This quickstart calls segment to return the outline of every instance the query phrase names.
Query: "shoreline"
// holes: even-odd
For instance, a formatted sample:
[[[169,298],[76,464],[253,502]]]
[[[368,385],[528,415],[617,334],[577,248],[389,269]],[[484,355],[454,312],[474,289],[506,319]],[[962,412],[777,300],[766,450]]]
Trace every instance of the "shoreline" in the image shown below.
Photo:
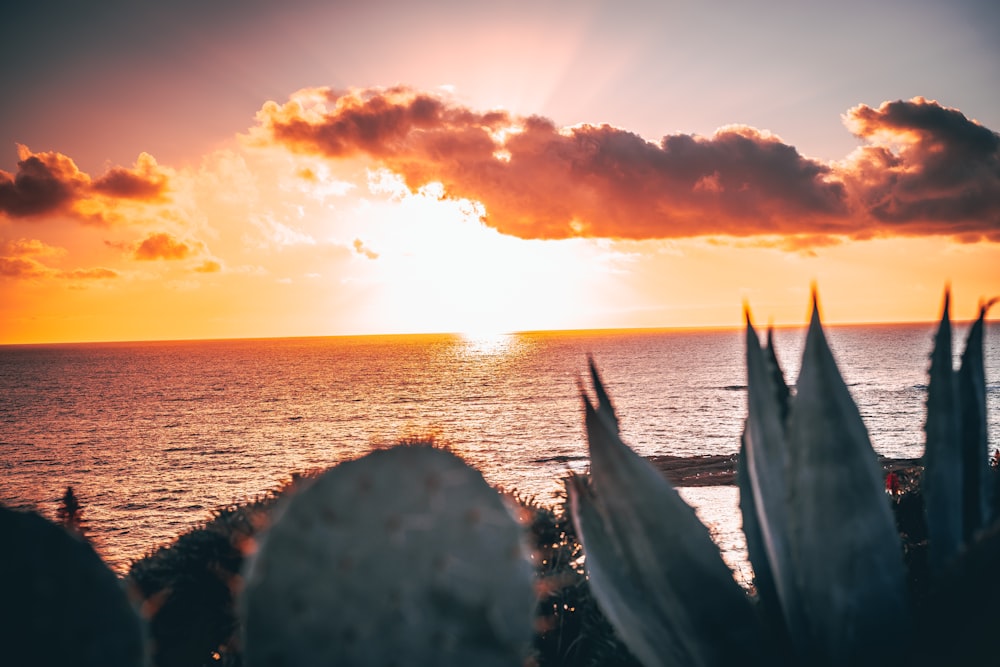
[[[697,487],[735,485],[736,454],[722,455],[681,456],[667,455],[654,455],[646,458],[676,487]],[[904,479],[918,475],[922,468],[921,458],[892,458],[879,455],[879,459],[884,477],[890,471],[894,471]]]

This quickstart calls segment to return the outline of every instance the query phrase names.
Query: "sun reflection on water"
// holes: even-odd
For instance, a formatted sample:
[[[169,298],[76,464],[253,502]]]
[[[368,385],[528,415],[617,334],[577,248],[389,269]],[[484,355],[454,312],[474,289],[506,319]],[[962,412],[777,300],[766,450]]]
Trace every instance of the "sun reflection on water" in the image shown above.
[[[32,505],[51,518],[66,487],[71,485],[83,506],[91,538],[114,569],[124,574],[131,560],[211,517],[212,509],[247,500],[280,485],[292,472],[322,469],[406,437],[432,435],[467,458],[489,482],[550,504],[560,503],[564,474],[585,471],[588,460],[577,383],[593,353],[621,417],[624,440],[642,454],[690,456],[736,452],[745,417],[744,342],[739,332],[501,332],[484,321],[473,333],[402,336],[48,346],[0,350],[0,503],[24,508]],[[927,326],[833,328],[831,337],[878,453],[900,457],[920,456],[927,371],[919,361],[928,349]],[[735,487],[681,492],[703,512],[733,569],[744,570]],[[994,443],[1000,430],[1000,396],[994,378],[999,377],[1000,327],[990,327],[987,344],[989,429]],[[801,331],[778,329],[776,341],[791,378],[798,373],[793,361],[801,356]]]
[[[483,357],[505,356],[516,351],[519,341],[517,335],[512,333],[482,332],[466,332],[459,335],[463,346],[462,353],[468,356]]]

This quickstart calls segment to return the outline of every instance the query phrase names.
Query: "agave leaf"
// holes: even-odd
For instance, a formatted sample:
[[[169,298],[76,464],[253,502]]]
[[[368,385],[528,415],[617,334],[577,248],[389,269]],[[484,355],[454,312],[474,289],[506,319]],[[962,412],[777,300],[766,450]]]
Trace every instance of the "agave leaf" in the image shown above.
[[[885,497],[880,467],[858,410],[840,374],[822,330],[815,302],[786,433],[792,445],[789,475],[789,518],[798,588],[801,594],[815,656],[802,656],[805,660],[833,664],[884,664],[896,650],[909,625],[901,544],[889,503]]]
[[[747,467],[746,436],[744,431],[736,466],[736,479],[739,492],[739,503],[742,519],[742,529],[746,540],[748,556],[753,567],[755,588],[759,598],[761,610],[769,627],[779,636],[787,636],[786,625],[760,523]]]
[[[584,394],[587,433],[590,449],[593,504],[603,526],[593,529],[594,513],[573,516],[580,528],[596,599],[630,649],[649,664],[724,665],[740,659],[760,660],[765,654],[759,626],[745,593],[739,588],[704,525],[671,485],[649,462],[635,453],[619,439],[614,423],[600,405],[596,410]],[[623,602],[638,616],[657,626],[654,632],[637,631],[625,626],[632,621],[613,614],[618,605],[606,592],[612,583],[601,580],[603,572],[614,568],[632,584],[626,589],[632,594]],[[599,536],[597,543],[588,541],[588,531]]]
[[[744,434],[744,455],[747,474],[747,498],[752,498],[765,554],[757,550],[750,551],[750,538],[748,533],[748,552],[755,570],[769,566],[786,625],[799,650],[807,635],[802,628],[804,616],[798,589],[789,530],[789,498],[788,479],[790,454],[783,415],[787,413],[788,391],[772,351],[766,355],[747,315],[747,350],[748,417]],[[753,527],[753,522],[748,522],[744,513],[744,524]],[[745,493],[741,485],[741,504]]]
[[[590,588],[604,614],[610,621],[622,640],[636,657],[647,667],[682,663],[686,656],[683,647],[677,645],[669,628],[669,620],[660,616],[657,609],[636,602],[645,599],[644,593],[635,588],[635,583],[618,564],[622,558],[618,542],[607,533],[604,520],[596,508],[593,496],[585,478],[571,475],[566,481],[567,496],[577,535],[585,546],[587,570]]]
[[[592,357],[588,356],[588,364],[597,402],[596,408],[598,413],[608,421],[613,430],[616,434],[620,432],[620,427],[618,418],[616,414],[609,396],[602,382]]]
[[[952,361],[952,339],[950,317],[950,295],[946,291],[942,316],[931,357],[930,374],[927,399],[926,440],[922,486],[924,493],[928,535],[928,560],[931,571],[940,573],[950,559],[954,557],[962,544],[962,455],[960,437],[960,409]]]
[[[987,306],[980,307],[979,317],[970,329],[962,359],[962,363],[956,379],[959,403],[961,411],[960,422],[963,470],[963,538],[967,543],[990,519],[990,500],[992,496],[992,477],[989,473],[985,388],[985,375],[983,355],[983,336],[984,322]]]
[[[790,408],[790,390],[785,381],[783,372],[777,358],[773,338],[773,328],[769,327],[767,334],[767,342],[765,348],[765,353],[770,364],[773,386],[778,404],[782,423],[786,423]]]

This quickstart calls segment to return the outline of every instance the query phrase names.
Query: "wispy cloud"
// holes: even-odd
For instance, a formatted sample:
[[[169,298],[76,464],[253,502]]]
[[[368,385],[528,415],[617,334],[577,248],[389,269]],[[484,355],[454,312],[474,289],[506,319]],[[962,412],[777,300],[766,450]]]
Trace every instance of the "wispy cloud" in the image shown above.
[[[922,98],[853,108],[844,117],[849,129],[868,143],[841,162],[828,164],[806,157],[772,133],[741,125],[723,127],[710,136],[671,134],[654,143],[626,130],[606,125],[581,125],[562,129],[546,118],[515,116],[503,111],[476,111],[438,94],[400,88],[341,91],[314,88],[296,94],[284,106],[269,101],[258,114],[257,140],[282,144],[295,151],[337,159],[365,157],[401,176],[411,192],[431,183],[442,183],[446,197],[479,201],[485,206],[484,222],[504,233],[527,239],[586,237],[645,239],[722,235],[741,237],[775,235],[798,237],[783,246],[793,249],[830,244],[835,237],[866,238],[891,235],[945,235],[968,241],[1000,238],[1000,136],[957,111]]]
[[[379,259],[379,254],[368,247],[365,244],[361,239],[356,238],[353,242],[353,249],[359,254],[371,260]]]
[[[200,264],[194,267],[193,271],[200,273],[216,273],[222,271],[222,265],[219,261],[211,259],[207,259]]]
[[[76,269],[60,272],[60,277],[79,280],[90,280],[111,279],[116,278],[120,275],[114,270],[102,267],[95,267],[84,269]]]
[[[0,278],[23,280],[57,278],[75,280],[93,280],[117,278],[119,274],[114,270],[102,267],[80,268],[66,270],[51,267],[42,260],[49,261],[63,257],[66,253],[65,249],[51,246],[37,239],[16,239],[18,240],[0,241]]]

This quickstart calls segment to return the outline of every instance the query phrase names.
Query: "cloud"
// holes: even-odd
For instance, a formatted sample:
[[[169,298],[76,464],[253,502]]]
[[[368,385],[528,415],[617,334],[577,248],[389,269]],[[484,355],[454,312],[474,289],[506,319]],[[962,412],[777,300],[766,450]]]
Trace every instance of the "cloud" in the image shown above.
[[[266,214],[262,216],[254,216],[250,218],[250,224],[260,232],[260,238],[256,239],[247,238],[248,243],[255,243],[262,248],[282,248],[292,246],[314,246],[318,243],[313,237],[278,220],[271,214]]]
[[[203,273],[214,273],[219,272],[223,269],[221,263],[215,260],[207,259],[192,269],[196,272]]]
[[[222,271],[223,267],[221,262],[208,255],[208,249],[203,242],[196,240],[182,240],[166,232],[152,232],[140,241],[130,243],[122,242],[104,241],[107,246],[125,251],[132,259],[142,261],[153,261],[158,260],[175,261],[193,258],[201,262],[189,267],[191,271],[208,274]]]
[[[25,256],[58,257],[66,254],[65,248],[51,246],[37,239],[31,239],[22,238],[14,240],[10,240],[0,243],[0,248],[6,255]]]
[[[859,104],[844,115],[845,124],[855,135],[870,143],[849,156],[842,173],[845,182],[866,211],[886,229],[898,233],[922,234],[949,233],[970,241],[985,238],[1000,242],[1000,136],[956,110],[919,97],[908,101],[885,102],[877,108]]]
[[[75,280],[88,280],[117,278],[119,274],[113,270],[101,267],[64,270],[53,268],[42,262],[40,258],[59,258],[66,254],[66,249],[50,246],[37,239],[17,239],[0,242],[0,277],[14,279],[30,279],[57,278]]]
[[[373,260],[378,259],[379,254],[366,247],[362,240],[356,238],[353,242],[353,247],[358,254],[362,255],[368,259]]]
[[[732,236],[797,235],[796,249],[814,239],[827,244],[832,236],[863,238],[885,235],[950,235],[967,241],[984,237],[1000,241],[1000,156],[997,149],[998,135],[954,110],[920,98],[884,104],[876,110],[863,105],[849,111],[844,122],[868,144],[841,163],[827,164],[806,157],[772,133],[741,125],[722,127],[711,136],[672,134],[655,143],[611,125],[581,125],[562,129],[546,118],[515,116],[503,111],[474,111],[438,94],[398,88],[339,91],[312,88],[295,94],[287,104],[266,103],[259,112],[255,138],[330,159],[367,158],[399,175],[411,191],[439,182],[447,198],[476,200],[485,206],[484,221],[503,233],[532,240],[583,237],[644,239],[723,235]]]
[[[28,279],[48,277],[58,272],[44,264],[39,258],[47,258],[58,257],[65,254],[65,249],[51,246],[39,240],[21,238],[10,240],[0,240],[0,277],[15,279]]]
[[[76,269],[68,271],[60,272],[60,277],[79,280],[96,280],[117,278],[120,275],[115,271],[111,269],[100,267],[85,269]]]
[[[723,237],[711,237],[707,239],[707,243],[714,246],[744,248],[772,248],[792,253],[797,253],[811,257],[817,256],[815,250],[819,248],[836,246],[843,243],[843,237],[818,234],[799,234],[797,235],[765,235],[739,239],[730,239]]]
[[[114,167],[92,183],[94,190],[108,196],[118,198],[144,200],[158,200],[163,194],[167,185],[167,175],[161,170],[153,157],[145,153],[141,153],[133,170],[120,167]]]
[[[53,214],[64,214],[89,222],[107,223],[117,203],[121,201],[160,201],[168,186],[168,175],[149,154],[142,153],[133,168],[114,167],[95,180],[80,170],[71,158],[56,152],[33,153],[27,146],[18,145],[19,159],[17,173],[13,174],[0,170],[0,217],[31,219]]]
[[[179,260],[184,259],[196,253],[200,248],[201,244],[185,242],[177,239],[170,234],[161,232],[151,234],[134,246],[133,258],[139,260]]]
[[[57,153],[31,154],[25,146],[18,146],[19,160],[16,176],[0,170],[0,211],[11,217],[29,217],[52,212],[68,206],[78,193],[86,189],[89,180],[70,159]]]
[[[52,270],[47,267],[37,260],[30,257],[0,256],[0,276],[8,278],[21,279],[37,278],[44,277],[51,274]]]

